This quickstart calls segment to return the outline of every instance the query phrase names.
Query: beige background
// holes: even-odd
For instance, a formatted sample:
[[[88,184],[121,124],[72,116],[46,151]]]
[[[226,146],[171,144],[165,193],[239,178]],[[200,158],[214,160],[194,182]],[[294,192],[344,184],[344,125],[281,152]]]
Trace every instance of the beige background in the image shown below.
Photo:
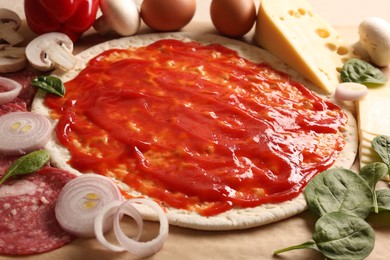
[[[310,239],[316,217],[306,212],[295,217],[276,223],[262,227],[239,231],[225,232],[211,232],[197,231],[174,227],[170,227],[170,235],[162,250],[149,259],[293,259],[307,260],[324,259],[317,253],[310,250],[299,250],[286,253],[278,257],[273,257],[272,252],[277,249],[304,242]],[[356,26],[365,18],[371,16],[379,16],[390,21],[390,0],[307,0],[316,11],[339,31],[347,42],[352,43],[357,39]],[[11,259],[54,259],[58,260],[67,259],[77,260],[92,259],[138,259],[129,253],[112,253],[102,247],[93,239],[79,239],[60,249],[44,254],[21,258],[17,257]],[[376,245],[374,251],[368,259],[377,260],[388,259],[390,255],[390,214],[382,214],[378,216],[372,216],[368,220],[376,230]],[[197,0],[197,9],[194,20],[184,29],[188,31],[215,32],[210,21],[208,8],[211,0]],[[108,39],[96,36],[92,30],[89,36],[82,37],[77,45],[78,50]],[[14,10],[23,17],[23,0],[0,0],[0,6]],[[147,222],[145,238],[152,236],[159,225]],[[28,37],[34,37],[25,25],[21,31]],[[142,33],[150,31],[144,27]],[[0,260],[11,258],[0,256]],[[256,0],[257,7],[261,1]],[[250,39],[251,33],[245,38]]]

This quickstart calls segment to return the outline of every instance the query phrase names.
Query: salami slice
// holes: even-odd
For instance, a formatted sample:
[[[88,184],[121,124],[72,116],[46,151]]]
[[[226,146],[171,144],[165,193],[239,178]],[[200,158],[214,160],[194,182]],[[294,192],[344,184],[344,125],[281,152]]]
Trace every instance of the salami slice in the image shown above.
[[[5,77],[9,78],[18,82],[22,85],[22,89],[18,97],[19,98],[25,102],[28,108],[30,106],[34,97],[36,93],[37,89],[31,85],[31,80],[37,76],[37,73],[31,71],[27,69],[14,73],[4,74]]]
[[[24,111],[28,110],[27,109],[27,105],[25,101],[19,98],[17,98],[12,101],[8,103],[1,105],[0,106],[0,116],[11,112]]]
[[[5,174],[8,169],[17,158],[19,158],[19,156],[10,156],[0,155],[0,178]]]
[[[22,255],[35,254],[50,251],[60,247],[69,242],[74,238],[61,229],[55,217],[54,207],[58,196],[63,186],[71,179],[75,177],[74,175],[65,171],[55,168],[47,167],[37,172],[18,180],[9,181],[0,186],[0,254],[11,255]]]

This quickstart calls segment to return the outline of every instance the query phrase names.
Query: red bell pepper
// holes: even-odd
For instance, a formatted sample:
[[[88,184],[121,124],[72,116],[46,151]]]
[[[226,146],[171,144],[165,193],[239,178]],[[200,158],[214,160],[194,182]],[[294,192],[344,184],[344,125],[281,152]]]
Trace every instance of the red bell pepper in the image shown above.
[[[60,32],[66,34],[75,42],[80,37],[82,33],[89,29],[95,21],[97,12],[99,5],[99,0],[24,0],[24,7],[27,24],[32,31],[38,34],[42,34],[50,32]]]

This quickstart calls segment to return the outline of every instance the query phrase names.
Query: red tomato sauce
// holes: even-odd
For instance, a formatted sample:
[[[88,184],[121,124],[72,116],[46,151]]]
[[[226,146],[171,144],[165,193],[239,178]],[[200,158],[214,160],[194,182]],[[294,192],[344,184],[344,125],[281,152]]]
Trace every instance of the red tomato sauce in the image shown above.
[[[266,203],[279,203],[296,197],[313,176],[331,166],[343,148],[345,142],[342,132],[348,119],[338,106],[320,98],[300,84],[290,80],[289,76],[275,70],[266,64],[257,64],[241,57],[234,51],[217,44],[203,45],[193,42],[184,43],[176,40],[162,40],[145,47],[122,50],[108,50],[91,60],[86,68],[74,79],[66,83],[66,95],[62,98],[48,95],[44,103],[52,109],[52,117],[60,119],[55,131],[59,140],[70,152],[71,158],[68,164],[82,172],[92,172],[117,178],[135,190],[154,198],[164,205],[182,209],[194,210],[205,216],[215,215],[235,207],[253,207]]]

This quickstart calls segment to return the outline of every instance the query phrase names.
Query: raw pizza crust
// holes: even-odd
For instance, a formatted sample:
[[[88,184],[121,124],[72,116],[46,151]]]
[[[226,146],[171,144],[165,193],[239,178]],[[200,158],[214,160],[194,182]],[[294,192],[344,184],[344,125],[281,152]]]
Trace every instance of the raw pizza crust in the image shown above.
[[[61,78],[64,82],[68,81],[77,76],[80,71],[84,68],[90,59],[104,51],[112,48],[125,49],[131,47],[141,47],[152,43],[158,40],[166,38],[177,39],[183,41],[190,41],[194,40],[203,44],[218,43],[239,52],[240,56],[257,63],[264,62],[268,63],[277,70],[284,72],[290,75],[292,79],[303,84],[324,98],[333,99],[332,96],[325,96],[324,92],[312,84],[271,54],[264,50],[240,41],[234,40],[216,35],[208,34],[202,34],[182,33],[173,33],[151,34],[140,35],[113,40],[96,45],[84,51],[77,55],[79,61],[76,69],[66,72],[59,69],[52,73]],[[245,208],[233,209],[218,215],[208,217],[204,217],[196,213],[172,208],[167,208],[167,214],[170,224],[188,228],[203,230],[227,230],[244,229],[267,224],[274,222],[293,216],[302,212],[306,209],[306,203],[302,193],[299,196],[289,201],[277,204],[266,204],[252,208]],[[358,144],[357,127],[356,121],[348,107],[343,107],[349,118],[347,127],[345,131],[346,145],[333,167],[351,168],[356,158]],[[71,157],[66,149],[59,145],[54,134],[52,138],[49,142],[46,147],[52,154],[52,163],[58,167],[67,170],[76,174],[82,174],[65,163]],[[49,112],[43,103],[44,93],[39,91],[32,105],[32,111],[49,116]],[[155,220],[156,216],[147,208],[139,208],[146,219]],[[129,188],[122,183],[119,183],[124,189]],[[134,195],[142,195],[135,192]]]

